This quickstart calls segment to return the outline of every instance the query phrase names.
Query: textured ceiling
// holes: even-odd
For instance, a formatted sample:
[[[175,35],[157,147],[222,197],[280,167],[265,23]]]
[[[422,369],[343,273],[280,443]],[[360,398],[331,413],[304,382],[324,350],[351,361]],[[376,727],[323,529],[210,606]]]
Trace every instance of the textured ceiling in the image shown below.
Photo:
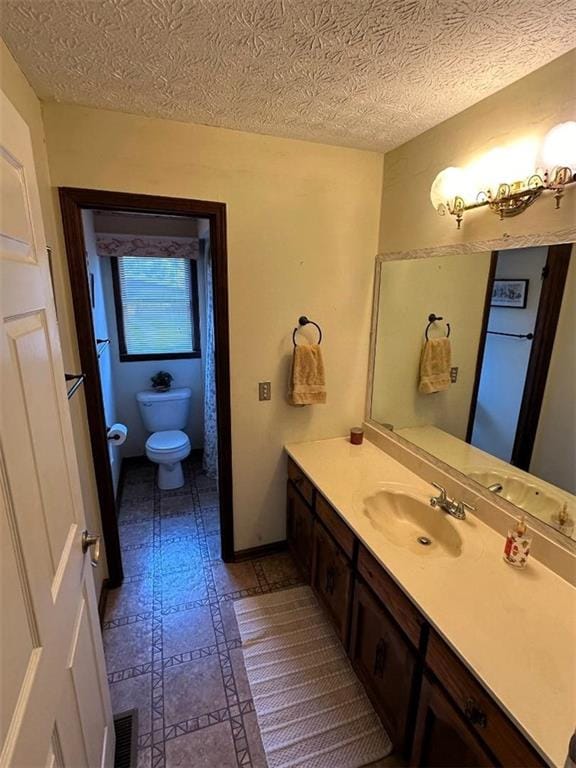
[[[576,0],[2,0],[1,30],[8,45],[40,98],[217,126],[384,151],[398,145],[547,63],[572,47],[576,25]]]

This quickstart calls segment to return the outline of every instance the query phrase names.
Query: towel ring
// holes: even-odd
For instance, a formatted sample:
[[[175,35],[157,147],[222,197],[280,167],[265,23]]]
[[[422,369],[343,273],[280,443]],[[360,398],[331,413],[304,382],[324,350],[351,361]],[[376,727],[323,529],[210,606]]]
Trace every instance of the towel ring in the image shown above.
[[[296,335],[300,328],[301,327],[311,324],[311,325],[315,326],[318,331],[319,336],[317,344],[321,344],[322,338],[322,331],[319,325],[315,322],[310,320],[305,316],[302,316],[298,319],[299,327],[294,328],[292,338],[294,347],[297,346],[296,339]]]
[[[426,340],[429,340],[429,335],[428,335],[430,327],[432,324],[438,321],[443,321],[444,317],[435,315],[435,313],[431,313],[428,317],[428,325],[426,326],[425,335]],[[447,330],[446,337],[447,339],[450,335],[451,330],[450,323],[446,322]]]

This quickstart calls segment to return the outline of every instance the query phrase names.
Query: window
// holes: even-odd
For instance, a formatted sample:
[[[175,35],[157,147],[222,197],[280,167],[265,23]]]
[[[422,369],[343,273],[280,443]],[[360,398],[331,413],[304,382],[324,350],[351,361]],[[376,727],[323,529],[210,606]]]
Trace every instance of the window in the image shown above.
[[[141,258],[128,256],[112,259],[112,265],[119,343],[120,361],[128,361],[191,358],[200,356],[198,308],[197,267],[196,261],[182,258],[152,257]]]

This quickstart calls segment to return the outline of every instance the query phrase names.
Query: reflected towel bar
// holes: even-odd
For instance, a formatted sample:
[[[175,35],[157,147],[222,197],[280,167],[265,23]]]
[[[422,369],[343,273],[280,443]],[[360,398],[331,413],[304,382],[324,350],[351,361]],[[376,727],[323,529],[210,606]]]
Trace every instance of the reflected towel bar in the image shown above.
[[[99,358],[102,354],[104,350],[111,342],[110,338],[102,339],[97,338],[96,340],[97,352],[97,357]]]
[[[65,373],[65,381],[73,381],[75,382],[67,392],[67,397],[69,401],[75,393],[79,388],[85,380],[86,376],[85,374],[69,374]]]
[[[531,340],[535,337],[533,333],[521,334],[501,332],[489,331],[488,329],[487,334],[502,336],[518,338]]]

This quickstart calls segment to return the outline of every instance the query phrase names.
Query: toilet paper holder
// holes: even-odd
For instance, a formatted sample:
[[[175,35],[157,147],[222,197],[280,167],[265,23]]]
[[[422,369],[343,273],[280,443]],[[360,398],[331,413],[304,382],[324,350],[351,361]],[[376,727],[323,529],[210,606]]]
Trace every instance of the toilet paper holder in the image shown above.
[[[123,439],[123,436],[114,432],[114,428],[112,427],[107,426],[106,428],[107,432],[106,436],[108,441],[119,441]]]

